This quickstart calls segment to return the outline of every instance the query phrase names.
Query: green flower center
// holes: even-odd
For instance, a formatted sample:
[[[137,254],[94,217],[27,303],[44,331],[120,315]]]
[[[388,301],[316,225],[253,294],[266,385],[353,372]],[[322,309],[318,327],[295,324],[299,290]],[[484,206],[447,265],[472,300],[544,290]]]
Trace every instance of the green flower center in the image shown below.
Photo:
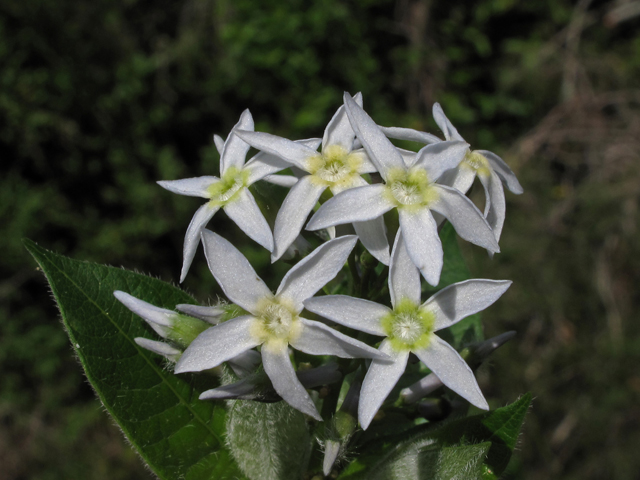
[[[301,332],[303,325],[299,318],[298,314],[289,303],[273,297],[273,299],[265,299],[258,305],[256,318],[251,330],[251,334],[262,343],[267,342],[286,342],[288,343],[298,337]]]
[[[229,167],[225,173],[219,181],[211,185],[208,189],[210,196],[210,202],[218,206],[222,206],[228,203],[234,199],[240,191],[243,188],[247,186],[247,180],[249,175],[248,171],[241,170],[236,167]]]
[[[432,187],[433,183],[429,180],[426,170],[419,168],[413,168],[407,171],[399,168],[389,170],[386,185],[386,192],[388,199],[394,203],[398,208],[413,208],[427,206],[438,199],[438,195],[437,190]]]
[[[491,171],[488,160],[483,155],[476,151],[468,151],[460,165],[464,167],[468,168],[474,171],[479,175],[485,176],[489,176]]]
[[[430,312],[423,310],[417,305],[407,298],[402,298],[393,311],[382,319],[382,326],[393,348],[398,351],[408,351],[424,348],[429,345],[433,331],[435,318]]]
[[[337,186],[343,188],[349,187],[353,182],[355,178],[359,176],[359,171],[363,162],[361,152],[349,152],[341,146],[337,145],[330,145],[323,149],[322,154],[311,157],[307,161],[307,170],[314,176],[316,181],[329,187]]]

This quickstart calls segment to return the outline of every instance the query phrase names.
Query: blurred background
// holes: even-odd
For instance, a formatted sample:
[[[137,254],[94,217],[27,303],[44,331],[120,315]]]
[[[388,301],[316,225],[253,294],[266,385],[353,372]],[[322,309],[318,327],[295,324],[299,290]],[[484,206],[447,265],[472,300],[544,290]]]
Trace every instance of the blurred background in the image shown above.
[[[492,407],[502,406],[528,390],[536,397],[506,479],[637,479],[640,471],[640,294],[640,242],[638,238],[640,172],[640,0],[628,1],[404,0],[186,0],[181,2],[162,0],[3,0],[0,4],[0,416],[0,479],[142,479],[151,477],[97,401],[74,357],[42,275],[20,243],[25,236],[52,250],[77,258],[134,269],[176,283],[180,269],[183,234],[200,200],[172,195],[154,182],[218,173],[212,133],[227,135],[244,108],[251,108],[257,128],[292,138],[317,137],[340,104],[343,90],[363,92],[366,110],[382,125],[405,126],[440,134],[431,117],[431,105],[437,100],[472,148],[496,151],[513,167],[526,191],[521,197],[507,193],[507,218],[499,253],[491,262],[480,248],[462,245],[475,277],[514,280],[511,290],[484,317],[487,337],[512,329],[519,333],[478,375]],[[204,303],[218,292],[200,252],[184,286]],[[269,256],[218,213],[215,228],[229,231],[263,273]]]

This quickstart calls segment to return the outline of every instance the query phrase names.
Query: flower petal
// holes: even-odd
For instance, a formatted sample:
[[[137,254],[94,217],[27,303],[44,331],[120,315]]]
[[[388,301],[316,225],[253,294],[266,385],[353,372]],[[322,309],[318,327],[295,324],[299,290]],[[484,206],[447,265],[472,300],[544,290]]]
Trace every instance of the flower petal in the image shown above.
[[[189,345],[176,365],[174,373],[192,372],[206,370],[217,366],[260,344],[250,332],[250,327],[255,318],[249,315],[243,315],[209,328],[203,332]]]
[[[405,370],[409,353],[408,351],[402,352],[395,351],[388,340],[384,340],[380,346],[379,350],[384,353],[390,356],[393,360],[372,360],[371,364],[364,378],[361,391],[358,412],[358,417],[361,427],[366,430],[377,412]]]
[[[338,331],[319,322],[300,318],[305,327],[298,338],[291,342],[292,347],[305,353],[312,355],[334,355],[343,358],[386,358],[378,350],[339,332]]]
[[[279,157],[303,170],[307,171],[307,158],[319,155],[317,151],[301,143],[297,143],[292,141],[269,133],[239,130],[235,133],[252,146],[260,150]]]
[[[273,239],[273,235],[269,226],[258,206],[253,196],[247,188],[242,188],[237,194],[237,196],[223,207],[226,214],[251,238],[259,244],[271,252],[274,248]]]
[[[477,150],[477,152],[483,155],[489,162],[493,169],[507,186],[510,191],[515,194],[519,194],[523,193],[523,189],[512,170],[510,168],[499,156],[492,152],[484,150]]]
[[[383,133],[373,120],[351,97],[347,92],[344,93],[344,99],[347,115],[356,134],[366,151],[371,161],[376,165],[381,176],[386,179],[389,169],[396,168],[405,169],[404,161],[396,148]]]
[[[434,331],[446,328],[469,316],[487,308],[500,298],[513,282],[505,280],[474,279],[453,284],[441,290],[428,299],[421,308],[433,313],[435,317]]]
[[[246,399],[248,400],[256,398],[256,386],[251,379],[244,379],[237,382],[225,385],[202,392],[198,398],[201,400],[215,400],[238,399]]]
[[[158,181],[157,183],[162,187],[174,193],[182,195],[206,198],[211,198],[208,189],[212,184],[219,182],[219,178],[212,176],[203,176],[201,177],[190,178],[170,181]]]
[[[434,103],[432,110],[433,117],[437,124],[443,132],[445,136],[446,140],[453,140],[464,141],[464,140],[446,116],[439,103]]]
[[[317,230],[341,224],[366,221],[376,219],[396,206],[385,195],[386,186],[381,184],[375,184],[349,189],[340,193],[323,204],[310,220],[306,228],[308,230]]]
[[[390,258],[389,251],[389,247],[383,215],[375,219],[363,222],[354,222],[353,226],[364,247],[378,260],[385,265],[389,265]]]
[[[351,152],[353,145],[355,134],[353,129],[346,114],[344,105],[341,105],[336,112],[328,124],[325,130],[322,142],[322,149],[329,145],[341,145],[347,152]],[[357,93],[353,98],[358,105],[362,106],[362,93]]]
[[[114,297],[132,312],[146,321],[154,330],[159,335],[164,338],[168,338],[169,328],[173,326],[177,316],[176,312],[166,309],[158,307],[139,299],[123,291],[114,291]]]
[[[411,259],[407,250],[401,228],[397,233],[392,253],[389,274],[389,289],[392,305],[395,307],[402,298],[406,298],[417,305],[421,303],[421,287],[420,274],[419,270]]]
[[[241,115],[239,122],[236,124],[227,138],[220,159],[221,176],[231,167],[235,167],[241,169],[244,165],[247,154],[250,148],[248,144],[236,135],[236,130],[254,130],[254,121],[248,109],[246,109]]]
[[[365,150],[361,148],[357,148],[359,149],[354,149],[351,153],[351,155],[359,155],[362,162],[357,169],[357,173],[362,174],[369,173],[373,173],[378,171],[376,166],[370,159],[367,154]]]
[[[188,304],[176,304],[176,310],[209,323],[216,325],[220,322],[220,318],[226,312],[223,308],[211,306],[204,306]]]
[[[480,180],[485,190],[486,202],[484,215],[495,236],[497,242],[499,241],[504,223],[506,208],[506,202],[502,183],[496,173],[492,171],[489,176],[479,175]]]
[[[253,372],[261,362],[261,356],[259,352],[252,350],[247,350],[234,357],[227,362],[237,376],[242,377],[247,376]]]
[[[246,258],[229,242],[220,236],[205,229],[202,234],[203,245],[209,268],[225,294],[233,303],[250,312],[254,312],[257,304],[261,299],[274,297],[270,290],[258,276]]]
[[[220,136],[216,134],[214,134],[213,139],[214,139],[214,143],[219,154],[221,155],[224,148],[224,143],[225,143],[224,139]]]
[[[328,282],[334,278],[342,268],[347,260],[357,241],[357,237],[353,235],[346,235],[327,242],[317,248],[309,255],[295,265],[284,277],[277,291],[276,296],[287,298],[294,303],[294,307],[300,312],[303,308],[303,302],[312,296]]]
[[[206,225],[220,207],[207,202],[198,209],[192,218],[186,233],[183,248],[183,262],[180,279],[180,283],[183,282],[188,272],[196,252],[200,239],[201,234]]]
[[[433,333],[431,342],[426,348],[417,350],[413,352],[442,382],[442,383],[477,407],[486,410],[490,409],[479,387],[472,371],[465,361],[448,343]]]
[[[451,187],[457,190],[463,194],[467,193],[471,187],[476,176],[476,171],[470,168],[461,166],[461,167],[444,172],[442,176],[439,178],[438,183],[439,184]]]
[[[391,309],[380,304],[367,300],[341,295],[329,295],[310,298],[304,301],[304,305],[306,309],[323,317],[340,324],[361,331],[375,335],[382,336],[387,336],[381,325],[381,319],[386,315],[391,314]]]
[[[470,200],[457,190],[440,185],[433,185],[438,191],[438,199],[430,205],[430,208],[444,216],[451,222],[457,233],[460,237],[468,241],[495,253],[501,251],[491,228],[481,213]]]
[[[319,421],[323,421],[313,401],[297,377],[289,358],[287,344],[281,344],[279,345],[264,345],[262,349],[262,356],[264,369],[271,380],[275,390],[286,402],[294,408],[310,416]]]
[[[292,187],[298,182],[298,178],[294,176],[290,175],[268,175],[263,178],[263,180],[272,184],[288,188]]]
[[[442,142],[440,138],[432,134],[418,131],[413,129],[398,127],[384,127],[380,126],[381,131],[389,138],[411,141],[427,144],[432,144]]]
[[[435,286],[439,283],[440,276],[443,265],[443,251],[441,241],[438,235],[437,226],[435,221],[429,209],[425,207],[412,213],[404,209],[399,209],[399,219],[405,244],[409,255],[414,264],[420,271],[423,276],[428,283]]]
[[[317,202],[326,187],[316,182],[313,176],[307,175],[302,178],[293,186],[284,200],[278,212],[275,222],[274,231],[275,247],[272,256],[273,263],[283,255],[299,234],[309,214]]]
[[[437,181],[446,171],[457,167],[464,158],[465,154],[469,149],[469,145],[465,142],[451,141],[427,145],[418,152],[413,166],[423,168],[427,171],[429,179],[433,182]]]
[[[147,350],[165,357],[166,358],[171,361],[176,362],[181,355],[182,351],[164,342],[156,341],[141,337],[135,337],[134,340],[136,344],[143,348]]]
[[[261,151],[247,162],[244,168],[249,171],[249,176],[247,180],[247,185],[251,185],[257,181],[281,170],[291,167],[291,164],[277,155]],[[297,140],[294,142],[307,147],[316,151],[321,140],[316,138]]]

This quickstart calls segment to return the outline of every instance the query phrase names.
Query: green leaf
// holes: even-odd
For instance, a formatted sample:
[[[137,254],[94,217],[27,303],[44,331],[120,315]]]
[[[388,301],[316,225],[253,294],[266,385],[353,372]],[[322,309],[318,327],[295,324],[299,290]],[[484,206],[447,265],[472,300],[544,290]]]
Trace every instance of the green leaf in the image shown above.
[[[471,275],[458,244],[458,236],[450,222],[446,222],[440,232],[440,238],[442,242],[444,254],[444,264],[439,284],[435,288],[424,282],[425,285],[423,299],[435,293],[448,285],[470,279]],[[474,314],[464,319],[445,330],[440,331],[439,334],[456,349],[459,350],[466,344],[483,340],[484,338],[480,314]]]
[[[435,436],[439,442],[449,445],[454,445],[464,442],[478,443],[483,442],[491,442],[491,446],[486,463],[493,474],[499,476],[507,466],[517,441],[518,437],[532,398],[531,394],[527,393],[513,403],[509,405],[484,414],[469,417],[451,422],[438,431]]]
[[[304,415],[284,402],[266,403],[235,401],[229,412],[227,424],[227,438],[235,459],[245,474],[253,480],[288,480],[301,478],[308,462],[311,449],[311,440]]]
[[[75,351],[85,370],[88,379],[107,410],[114,418],[132,444],[158,477],[169,480],[184,478],[189,480],[228,479],[241,477],[237,466],[224,446],[225,412],[223,406],[198,400],[199,393],[216,382],[213,377],[206,382],[191,375],[176,376],[164,367],[164,359],[139,347],[134,341],[135,336],[157,339],[142,319],[133,314],[114,298],[113,290],[122,290],[154,305],[172,309],[179,303],[194,303],[193,298],[177,288],[159,280],[121,269],[78,261],[47,251],[28,239],[23,242],[45,273],[61,312],[63,321]]]

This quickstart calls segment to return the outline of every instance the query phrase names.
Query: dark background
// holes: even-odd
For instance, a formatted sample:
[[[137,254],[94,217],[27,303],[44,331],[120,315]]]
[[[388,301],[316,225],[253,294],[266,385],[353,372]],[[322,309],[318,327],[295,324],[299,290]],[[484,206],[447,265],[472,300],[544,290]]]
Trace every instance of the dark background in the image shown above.
[[[20,242],[25,236],[52,250],[77,258],[135,269],[175,283],[179,275],[183,234],[200,200],[172,195],[154,182],[218,173],[212,133],[227,134],[244,108],[250,108],[260,129],[292,138],[319,136],[346,91],[364,93],[365,108],[379,124],[411,127],[440,134],[430,116],[431,104],[438,100],[471,147],[496,151],[513,167],[526,191],[521,197],[507,194],[508,212],[500,253],[492,262],[480,248],[462,245],[475,277],[513,279],[512,289],[484,317],[487,336],[514,329],[519,333],[478,375],[492,407],[502,406],[528,390],[535,398],[517,453],[505,477],[523,479],[636,479],[640,468],[640,357],[638,199],[640,192],[640,2],[478,0],[438,2],[427,0],[232,0],[143,1],[3,0],[0,4],[0,416],[0,479],[138,479],[151,477],[96,400],[74,357],[44,280]],[[184,286],[204,302],[217,294],[200,252]],[[236,235],[253,263],[265,272],[269,257],[219,213],[214,228]]]

